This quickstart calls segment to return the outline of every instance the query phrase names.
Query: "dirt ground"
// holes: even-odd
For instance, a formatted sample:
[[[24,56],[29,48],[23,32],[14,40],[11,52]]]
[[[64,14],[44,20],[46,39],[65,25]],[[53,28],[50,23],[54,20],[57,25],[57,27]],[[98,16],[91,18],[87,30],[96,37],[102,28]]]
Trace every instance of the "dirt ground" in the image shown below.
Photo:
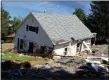
[[[92,46],[92,50],[98,51],[99,53],[108,54],[108,45],[104,45],[106,44],[102,45],[94,45]]]
[[[3,43],[1,46],[2,52],[7,51],[5,50],[12,49],[14,47],[14,43]]]

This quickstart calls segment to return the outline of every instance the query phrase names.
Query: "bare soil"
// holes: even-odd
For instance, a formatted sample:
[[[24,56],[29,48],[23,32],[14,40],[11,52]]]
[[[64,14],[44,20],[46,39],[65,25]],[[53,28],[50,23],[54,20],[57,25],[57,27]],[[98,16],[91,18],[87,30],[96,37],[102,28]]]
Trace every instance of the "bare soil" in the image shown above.
[[[7,50],[12,49],[14,47],[14,43],[3,43],[1,46],[2,52],[6,51]]]

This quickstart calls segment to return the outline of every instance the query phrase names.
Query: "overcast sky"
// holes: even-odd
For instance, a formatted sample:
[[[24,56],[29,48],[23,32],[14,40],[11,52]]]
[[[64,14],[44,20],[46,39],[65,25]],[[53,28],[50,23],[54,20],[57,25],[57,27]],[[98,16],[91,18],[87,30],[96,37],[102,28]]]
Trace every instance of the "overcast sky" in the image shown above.
[[[21,17],[23,18],[31,12],[42,12],[46,11],[46,13],[61,14],[72,14],[74,12],[75,8],[82,8],[87,15],[90,13],[90,2],[86,1],[88,2],[82,1],[83,2],[76,1],[78,2],[74,1],[56,1],[54,2],[3,2],[3,6],[5,10],[7,10],[10,14],[10,16],[15,17],[13,16],[17,17]]]

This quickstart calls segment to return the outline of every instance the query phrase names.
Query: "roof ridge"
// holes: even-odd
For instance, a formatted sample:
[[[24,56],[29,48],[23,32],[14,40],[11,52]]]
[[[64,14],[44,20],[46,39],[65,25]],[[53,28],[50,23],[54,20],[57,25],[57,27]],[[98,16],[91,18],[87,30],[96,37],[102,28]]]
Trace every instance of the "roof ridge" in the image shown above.
[[[53,13],[49,13],[37,12],[30,12],[34,15],[35,14],[40,14],[53,15],[57,15],[70,16],[77,16],[74,14],[61,14]]]

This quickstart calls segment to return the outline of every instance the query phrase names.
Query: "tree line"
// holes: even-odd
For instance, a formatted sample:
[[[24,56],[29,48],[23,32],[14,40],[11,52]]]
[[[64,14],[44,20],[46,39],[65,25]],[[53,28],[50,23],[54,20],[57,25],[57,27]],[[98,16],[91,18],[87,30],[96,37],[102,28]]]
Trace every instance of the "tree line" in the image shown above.
[[[105,43],[109,42],[108,32],[109,30],[109,1],[92,1],[90,4],[91,8],[90,10],[90,14],[88,15],[86,15],[83,9],[79,8],[75,9],[75,12],[74,10],[73,15],[76,15],[91,31],[92,32],[97,33],[96,39],[96,43],[103,44],[107,44]],[[8,12],[2,8],[1,11],[1,17],[2,21],[1,23],[2,29],[1,27],[2,31],[1,33],[2,33],[1,37],[2,39],[9,34],[16,31],[18,27],[18,26],[22,20],[23,19],[21,19],[17,17],[15,17],[11,20],[10,21],[11,16],[9,14],[9,12]]]
[[[92,1],[90,4],[91,8],[90,13],[87,17],[86,15],[82,9],[81,8],[77,9],[75,9],[75,12],[73,14],[77,15],[78,18],[92,31],[90,32],[97,33],[96,40],[96,44],[107,44],[109,41],[109,1]]]
[[[18,27],[18,26],[22,20],[22,18],[18,17],[14,17],[12,20],[11,17],[8,11],[6,11],[3,7],[3,6],[2,4],[1,11],[1,40],[3,40],[7,37],[6,36],[14,32],[16,32],[16,31]]]

